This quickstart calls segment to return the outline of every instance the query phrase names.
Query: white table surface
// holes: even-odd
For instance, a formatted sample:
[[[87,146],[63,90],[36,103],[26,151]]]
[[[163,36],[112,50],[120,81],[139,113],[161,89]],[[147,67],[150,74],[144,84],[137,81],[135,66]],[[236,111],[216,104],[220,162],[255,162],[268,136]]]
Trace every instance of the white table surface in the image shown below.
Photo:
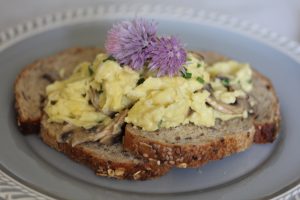
[[[47,14],[65,10],[69,8],[75,8],[93,6],[101,4],[108,4],[112,2],[117,2],[129,4],[138,3],[173,5],[185,7],[190,7],[197,8],[229,15],[255,23],[260,25],[296,41],[300,42],[300,0],[0,0],[0,30],[4,29],[33,18]]]

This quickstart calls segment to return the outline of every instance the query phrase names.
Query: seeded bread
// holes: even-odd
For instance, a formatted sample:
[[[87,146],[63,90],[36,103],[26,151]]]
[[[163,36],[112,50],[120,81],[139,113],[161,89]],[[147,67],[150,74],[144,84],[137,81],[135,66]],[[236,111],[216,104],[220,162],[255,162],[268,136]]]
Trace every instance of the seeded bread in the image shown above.
[[[264,143],[273,142],[278,135],[279,131],[280,117],[280,111],[278,99],[276,96],[275,91],[270,81],[265,77],[256,71],[253,72],[253,82],[254,88],[250,95],[256,100],[255,110],[255,114],[247,119],[236,119],[225,122],[218,121],[216,126],[212,128],[208,128],[191,125],[192,124],[169,129],[163,129],[153,132],[144,131],[129,124],[126,126],[124,140],[124,148],[139,156],[150,159],[156,159],[166,164],[175,165],[178,167],[198,167],[212,160],[219,160],[226,156],[245,150],[254,143]],[[211,64],[217,61],[226,60],[226,57],[214,53],[206,52],[201,52],[201,55],[205,58],[207,63]]]
[[[18,76],[14,86],[15,100],[15,105],[17,116],[17,122],[18,126],[22,133],[26,133],[39,132],[40,119],[42,115],[41,108],[45,99],[45,88],[48,84],[53,82],[53,81],[62,79],[68,77],[72,72],[76,65],[83,61],[93,61],[95,57],[100,51],[99,49],[95,48],[70,48],[50,57],[38,60],[24,68]]]
[[[258,70],[253,69],[253,85],[254,89],[249,93],[257,102],[255,106],[254,124],[256,128],[256,132],[254,138],[254,143],[269,143],[274,141],[278,136],[280,128],[280,123],[281,119],[280,114],[280,106],[279,101],[274,88],[270,80],[266,77],[257,71]],[[216,53],[210,52],[199,52],[205,59],[208,64],[212,64],[219,61],[224,61],[229,59],[222,55]]]
[[[67,155],[70,159],[86,165],[93,169],[97,175],[121,179],[145,180],[164,175],[171,167],[163,165],[156,161],[151,161],[140,159],[125,151],[122,146],[121,140],[113,145],[107,145],[95,143],[86,143],[73,147],[69,144],[65,143],[59,143],[56,138],[56,134],[63,129],[61,124],[47,122],[47,116],[42,113],[43,102],[46,96],[45,91],[46,86],[54,81],[66,78],[70,75],[78,63],[85,61],[93,61],[95,57],[101,50],[94,48],[71,48],[51,57],[39,60],[25,68],[18,77],[15,83],[15,104],[17,115],[18,125],[23,133],[39,132],[43,141],[51,147]],[[64,74],[60,73],[63,68]]]
[[[166,165],[162,165],[157,161],[140,159],[125,151],[122,146],[121,142],[116,143],[112,145],[108,145],[96,143],[86,143],[77,145],[73,148],[70,144],[64,143],[58,143],[55,136],[57,132],[61,131],[63,125],[56,123],[48,123],[46,115],[44,115],[42,119],[41,126],[41,131],[40,135],[44,143],[48,144],[51,147],[63,153],[73,160],[88,166],[95,171],[96,175],[103,176],[120,179],[139,180],[145,180],[150,179],[161,176],[165,174],[169,171],[170,167]]]
[[[143,131],[140,129],[131,125],[127,125],[126,128],[123,147],[128,150],[147,159],[153,159],[161,161],[164,164],[175,165],[180,168],[193,167],[198,167],[212,160],[218,160],[235,153],[246,150],[253,142],[255,131],[252,121],[248,119],[244,120],[235,119],[227,122],[217,121],[215,128],[209,128],[197,126],[191,124],[168,129],[162,129],[158,131],[152,132]]]

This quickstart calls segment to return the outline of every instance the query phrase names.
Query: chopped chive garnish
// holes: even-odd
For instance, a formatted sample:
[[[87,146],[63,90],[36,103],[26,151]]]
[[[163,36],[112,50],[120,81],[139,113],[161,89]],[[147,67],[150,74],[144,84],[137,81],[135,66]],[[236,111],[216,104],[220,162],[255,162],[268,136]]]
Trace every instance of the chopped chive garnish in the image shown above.
[[[142,83],[146,80],[144,78],[140,78],[137,83],[137,85],[143,84]]]
[[[110,55],[110,56],[103,60],[103,62],[105,62],[109,60],[113,61],[117,61],[116,60],[113,56]]]
[[[50,103],[52,105],[54,105],[58,102],[55,100],[51,100]]]
[[[161,128],[162,122],[164,121],[160,120],[158,123],[158,128]]]
[[[199,83],[203,84],[205,81],[202,79],[204,78],[198,77],[196,79]]]
[[[200,68],[202,66],[199,62],[197,65],[197,68]]]
[[[187,79],[190,79],[192,77],[192,73],[186,72],[184,74],[183,72],[183,77]]]
[[[229,86],[229,84],[230,80],[228,79],[222,79],[221,81],[224,86]]]
[[[89,66],[88,68],[90,76],[91,76],[95,73],[94,72],[92,68],[92,66]]]

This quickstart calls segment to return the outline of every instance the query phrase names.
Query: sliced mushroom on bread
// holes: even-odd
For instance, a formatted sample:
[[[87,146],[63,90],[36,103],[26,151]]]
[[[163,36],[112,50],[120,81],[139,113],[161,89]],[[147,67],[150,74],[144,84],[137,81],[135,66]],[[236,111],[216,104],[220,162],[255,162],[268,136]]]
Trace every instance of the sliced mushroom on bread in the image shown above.
[[[63,125],[56,123],[48,123],[46,114],[44,116],[41,123],[41,131],[40,135],[44,143],[68,156],[71,159],[82,164],[86,165],[95,171],[96,175],[109,177],[118,179],[141,180],[145,180],[150,179],[161,176],[165,174],[170,170],[170,166],[164,165],[157,161],[153,160],[147,160],[139,158],[135,156],[129,152],[125,151],[120,141],[115,143],[111,145],[102,144],[98,142],[88,142],[80,144],[73,146],[71,144],[64,142],[58,142],[56,139],[56,134],[61,131]],[[90,134],[84,132],[82,134]]]
[[[249,110],[251,115],[247,119],[239,118],[227,121],[219,121],[216,126],[209,128],[193,125],[186,125],[168,129],[164,129],[157,131],[145,131],[129,124],[126,127],[124,139],[124,148],[132,152],[149,159],[157,159],[164,163],[181,167],[198,167],[212,160],[219,160],[226,156],[245,150],[254,143],[264,143],[273,142],[277,137],[279,132],[280,116],[279,103],[273,87],[269,80],[258,72],[254,70],[253,77],[253,88],[249,95],[249,103],[253,105],[253,109]],[[207,63],[212,64],[215,62],[227,60],[224,56],[209,52],[201,52],[201,54],[207,61]],[[217,102],[212,101],[208,102],[217,108]],[[227,104],[225,111],[230,109]]]

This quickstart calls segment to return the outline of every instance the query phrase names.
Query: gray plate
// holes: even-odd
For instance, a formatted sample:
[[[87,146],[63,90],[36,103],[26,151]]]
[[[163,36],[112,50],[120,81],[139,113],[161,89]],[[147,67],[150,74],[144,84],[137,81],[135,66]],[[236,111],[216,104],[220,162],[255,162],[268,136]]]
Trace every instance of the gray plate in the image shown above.
[[[2,34],[2,46],[0,46],[0,93],[1,101],[0,124],[1,129],[0,152],[2,176],[10,176],[17,180],[10,187],[18,192],[38,199],[49,198],[33,191],[22,193],[21,189],[16,189],[18,184],[20,188],[27,188],[26,185],[34,190],[56,198],[69,199],[154,199],[198,199],[202,198],[211,199],[260,199],[278,198],[297,193],[296,187],[300,180],[299,131],[300,127],[299,118],[300,108],[299,103],[300,67],[295,54],[297,45],[293,43],[288,43],[289,51],[283,45],[287,41],[274,34],[271,41],[260,36],[253,36],[253,32],[259,32],[260,30],[244,23],[236,25],[237,21],[224,17],[194,11],[174,10],[168,8],[152,7],[146,6],[132,10],[126,6],[120,7],[111,6],[69,12],[38,19],[32,24],[17,28]],[[241,61],[249,63],[272,80],[280,99],[283,120],[280,138],[274,144],[255,145],[248,150],[216,162],[212,162],[199,169],[174,169],[164,177],[149,181],[141,182],[113,180],[101,177],[96,177],[91,170],[70,160],[66,157],[44,145],[37,136],[22,136],[16,127],[13,106],[13,84],[17,75],[23,67],[37,59],[54,53],[68,47],[77,46],[103,46],[106,33],[115,20],[134,16],[139,9],[139,17],[145,15],[159,21],[159,33],[178,35],[187,45],[187,49],[215,51]],[[5,192],[15,198],[14,194],[0,187],[0,198]],[[261,32],[262,36],[267,37],[268,33]],[[285,192],[294,187],[293,191]]]

